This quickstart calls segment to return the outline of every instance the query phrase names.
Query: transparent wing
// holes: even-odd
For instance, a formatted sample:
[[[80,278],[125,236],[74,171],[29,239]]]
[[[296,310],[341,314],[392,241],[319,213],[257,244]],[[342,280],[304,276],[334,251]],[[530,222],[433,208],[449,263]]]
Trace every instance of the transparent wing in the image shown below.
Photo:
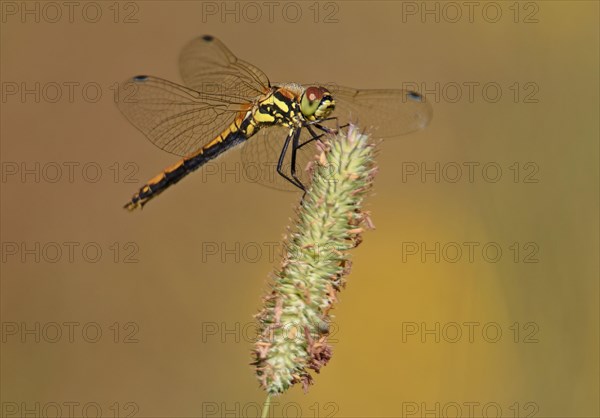
[[[335,110],[331,116],[338,116],[340,125],[350,122],[356,123],[363,129],[367,129],[372,133],[374,138],[389,138],[414,132],[425,128],[431,120],[433,114],[431,106],[421,94],[411,91],[396,89],[366,90],[355,89],[332,84],[325,85],[333,95],[336,104]]]
[[[180,70],[187,87],[162,79],[150,76],[136,76],[124,82],[120,87],[118,93],[118,107],[130,122],[146,135],[151,142],[161,149],[180,156],[185,156],[198,149],[215,138],[231,123],[239,112],[244,112],[250,108],[256,99],[268,90],[269,82],[266,76],[260,70],[248,63],[237,59],[221,42],[208,36],[193,39],[183,50],[180,57]]]
[[[231,100],[239,99],[248,101],[253,99],[267,91],[270,85],[268,77],[259,69],[253,65],[237,58],[220,40],[208,35],[193,39],[185,46],[180,55],[179,63],[181,76],[186,86],[198,91],[216,93]]]
[[[155,145],[161,149],[180,156],[184,156],[199,148],[213,139],[232,122],[236,114],[249,106],[245,103],[228,101],[217,95],[204,94],[159,78],[148,76],[137,76],[123,83],[118,92],[118,107],[128,120],[145,135]]]
[[[279,126],[270,126],[262,129],[243,144],[241,157],[245,172],[245,176],[248,180],[274,189],[286,191],[300,191],[300,189],[278,174],[276,167],[286,139],[290,129]],[[298,149],[296,156],[296,177],[306,186],[310,185],[310,168],[318,152],[315,140]],[[283,162],[282,169],[285,174],[290,176],[291,165],[292,147],[290,143]],[[304,143],[313,137],[307,129],[303,128],[300,135],[300,144]]]

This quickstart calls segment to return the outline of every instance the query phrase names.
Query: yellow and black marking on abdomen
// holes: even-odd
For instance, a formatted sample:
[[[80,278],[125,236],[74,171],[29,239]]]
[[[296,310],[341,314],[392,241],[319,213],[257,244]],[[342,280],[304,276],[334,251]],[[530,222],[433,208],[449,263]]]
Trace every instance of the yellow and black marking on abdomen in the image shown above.
[[[298,125],[297,116],[299,112],[297,97],[294,93],[284,88],[275,88],[272,92],[264,97],[253,110],[247,111],[246,115],[241,115],[220,135],[195,153],[185,158],[152,179],[138,191],[124,207],[131,211],[138,207],[142,207],[150,200],[189,174],[215,158],[232,147],[248,139],[258,131],[262,126],[273,125],[282,125],[287,126]]]
[[[232,147],[248,139],[248,134],[253,129],[243,129],[234,122],[227,130],[194,154],[184,158],[174,165],[168,168],[152,179],[138,191],[124,207],[126,209],[131,211],[139,207],[143,207],[147,202],[161,193],[169,187],[175,184],[187,175],[204,165]],[[245,119],[241,126],[248,125]]]

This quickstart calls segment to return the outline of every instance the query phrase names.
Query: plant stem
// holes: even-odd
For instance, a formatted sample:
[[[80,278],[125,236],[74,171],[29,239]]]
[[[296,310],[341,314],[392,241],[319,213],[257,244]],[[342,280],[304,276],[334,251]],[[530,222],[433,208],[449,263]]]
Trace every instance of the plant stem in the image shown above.
[[[269,414],[270,403],[271,399],[271,395],[269,394],[268,394],[263,406],[263,408],[261,418],[267,418]]]

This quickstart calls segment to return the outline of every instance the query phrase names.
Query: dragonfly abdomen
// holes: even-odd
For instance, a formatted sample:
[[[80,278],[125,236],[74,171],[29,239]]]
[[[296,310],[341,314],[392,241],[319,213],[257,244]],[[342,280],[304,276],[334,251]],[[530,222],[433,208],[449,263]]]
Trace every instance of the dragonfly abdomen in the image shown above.
[[[143,207],[148,201],[157,196],[169,187],[177,183],[186,176],[220,155],[232,147],[246,140],[249,136],[246,130],[239,129],[235,121],[227,130],[195,153],[189,156],[184,158],[174,165],[166,169],[161,173],[146,183],[131,199],[124,207],[130,211],[134,210],[138,207]]]

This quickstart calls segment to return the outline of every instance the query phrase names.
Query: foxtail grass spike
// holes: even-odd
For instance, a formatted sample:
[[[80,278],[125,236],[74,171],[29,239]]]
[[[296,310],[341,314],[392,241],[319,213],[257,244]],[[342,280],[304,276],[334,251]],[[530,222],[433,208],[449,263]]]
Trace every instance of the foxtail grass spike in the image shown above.
[[[345,285],[346,277],[350,271],[351,263],[349,251],[361,242],[361,233],[372,226],[367,214],[361,208],[364,197],[370,189],[376,170],[373,157],[374,148],[369,142],[367,136],[351,125],[345,134],[341,132],[318,144],[318,154],[312,167],[312,181],[297,211],[295,223],[289,231],[284,243],[285,249],[281,265],[270,280],[268,293],[264,298],[263,308],[257,315],[259,334],[253,353],[255,370],[261,387],[271,395],[281,394],[295,384],[301,384],[306,391],[313,380],[310,371],[318,372],[332,357],[332,349],[327,340],[329,327],[332,317],[330,312],[337,299],[337,294]]]

